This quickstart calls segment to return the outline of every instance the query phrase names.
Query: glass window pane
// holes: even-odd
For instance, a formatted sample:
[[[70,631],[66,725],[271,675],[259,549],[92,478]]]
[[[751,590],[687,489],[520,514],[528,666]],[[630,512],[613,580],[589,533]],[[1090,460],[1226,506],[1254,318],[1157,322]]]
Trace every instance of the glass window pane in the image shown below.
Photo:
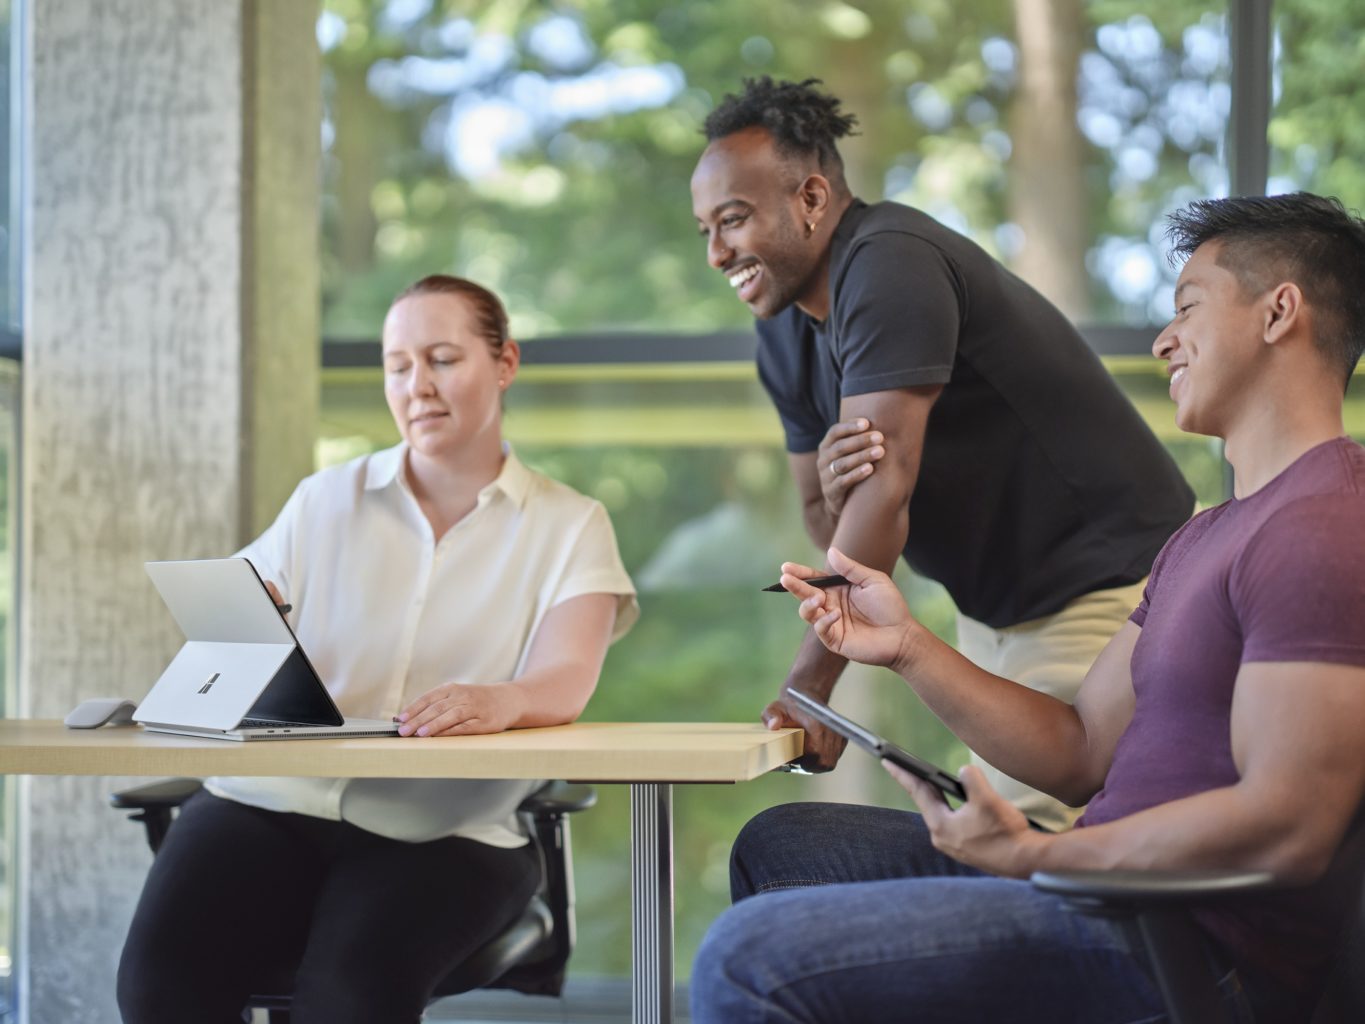
[[[1365,120],[1361,41],[1365,36],[1365,6],[1358,4],[1330,4],[1315,0],[1277,0],[1274,6],[1273,114],[1267,131],[1270,144],[1270,179],[1267,191],[1271,194],[1302,189],[1340,198],[1348,208],[1365,209]]]
[[[487,6],[470,15],[411,0],[328,0],[317,28],[325,64],[325,321],[327,336],[373,338],[389,296],[416,276],[440,269],[467,274],[506,296],[520,337],[617,328],[702,331],[744,326],[748,317],[724,281],[706,265],[691,216],[688,181],[702,144],[699,126],[718,98],[747,75],[821,79],[861,120],[861,133],[843,144],[850,180],[863,197],[908,201],[979,240],[1081,321],[1148,323],[1167,317],[1171,277],[1157,226],[1162,212],[1189,199],[1224,193],[1228,178],[1219,154],[1229,107],[1224,4],[1077,3],[1054,0],[962,5],[830,4],[793,18],[791,4],[768,0],[740,4],[606,3],[577,8]]]
[[[706,113],[745,76],[818,77],[861,119],[861,132],[842,147],[853,186],[864,198],[907,201],[975,239],[1085,323],[1146,325],[1167,320],[1175,272],[1166,262],[1162,214],[1192,199],[1225,193],[1228,179],[1221,153],[1229,106],[1225,3],[1045,0],[908,6],[895,0],[800,7],[774,0],[714,5],[615,0],[593,5],[460,8],[423,0],[326,0],[317,31],[324,54],[324,334],[333,339],[374,340],[391,295],[422,274],[446,270],[479,279],[507,299],[516,336],[748,330],[750,316],[703,257],[687,189]],[[757,593],[783,558],[818,558],[804,536],[777,423],[748,363],[525,367],[509,397],[505,430],[527,462],[605,502],[645,611],[637,628],[612,650],[588,719],[752,720],[785,675],[802,629],[788,598]],[[728,902],[727,856],[733,836],[753,812],[777,802],[816,798],[910,805],[873,761],[851,754],[831,777],[777,775],[735,788],[680,787],[676,795],[677,872],[688,892],[678,903],[677,966],[684,978],[704,929]],[[580,934],[574,977],[625,974],[630,954],[628,909],[621,892],[629,811],[624,790],[604,786],[598,809],[574,822]],[[320,461],[335,462],[394,440],[376,369],[325,370]],[[837,702],[909,748],[954,770],[966,752],[897,681],[840,687]],[[1222,499],[1222,463],[1216,444],[1179,435],[1156,360],[1117,360],[1110,366],[1208,504]],[[917,615],[952,641],[955,613],[941,587],[905,574],[900,581]]]
[[[1266,191],[1271,194],[1303,190],[1336,197],[1357,214],[1365,209],[1365,103],[1361,40],[1365,38],[1365,8],[1361,5],[1324,3],[1319,0],[1276,0],[1273,10],[1273,109],[1267,133],[1270,147],[1270,177]],[[1365,391],[1358,366],[1356,378],[1348,392],[1344,413],[1347,433],[1365,442]]]
[[[19,443],[21,396],[19,365],[12,360],[0,359],[0,716],[10,716],[16,713],[15,696],[17,655],[17,550]],[[16,926],[17,886],[16,849],[17,779],[7,775],[0,783],[0,1024],[18,1019],[13,969],[18,931]]]
[[[0,0],[0,145],[4,145],[0,166],[0,336],[7,348],[20,336],[19,248],[17,234],[18,186],[21,155],[17,144],[19,91],[13,86],[18,81],[19,3]],[[15,713],[17,537],[20,389],[19,364],[9,359],[0,359],[0,716]],[[17,954],[16,779],[8,776],[0,782],[0,1023],[17,1020],[13,965]]]
[[[0,326],[16,332],[20,329],[19,240],[16,228],[19,222],[18,214],[19,148],[17,144],[19,119],[12,108],[19,100],[17,67],[18,33],[10,31],[15,20],[12,0],[0,0],[0,144],[3,148],[3,157],[0,161]]]

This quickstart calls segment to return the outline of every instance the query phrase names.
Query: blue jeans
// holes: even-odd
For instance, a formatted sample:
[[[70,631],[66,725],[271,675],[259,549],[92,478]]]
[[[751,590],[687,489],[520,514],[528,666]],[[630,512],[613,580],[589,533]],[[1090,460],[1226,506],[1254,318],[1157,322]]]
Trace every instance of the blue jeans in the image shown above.
[[[1160,995],[1150,976],[1139,942],[1121,923],[1069,913],[1059,899],[1036,890],[1028,882],[990,876],[935,851],[918,814],[880,808],[815,803],[784,805],[764,811],[745,826],[732,851],[731,880],[734,905],[713,924],[698,953],[691,980],[691,1011],[694,1024],[929,1022],[1137,1022],[1165,1020]]]

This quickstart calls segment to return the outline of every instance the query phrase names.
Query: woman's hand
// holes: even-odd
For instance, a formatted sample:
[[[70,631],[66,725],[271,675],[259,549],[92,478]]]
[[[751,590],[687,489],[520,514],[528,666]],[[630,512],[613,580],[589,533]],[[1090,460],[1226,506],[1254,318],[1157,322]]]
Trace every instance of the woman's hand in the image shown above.
[[[264,584],[276,606],[281,609],[282,613],[292,609],[285,600],[280,590],[273,580],[263,580]]]
[[[473,684],[447,683],[436,687],[412,701],[396,718],[400,723],[399,734],[403,736],[442,736],[495,733],[504,731],[516,723],[523,714],[525,694],[521,688],[510,684]]]
[[[834,547],[828,553],[830,569],[848,578],[850,584],[821,589],[805,584],[804,579],[824,575],[823,571],[794,563],[783,563],[781,580],[782,586],[800,600],[799,615],[813,626],[819,639],[830,651],[855,661],[896,668],[908,663],[908,651],[913,631],[919,628],[898,589],[886,574],[869,568],[851,559]]]

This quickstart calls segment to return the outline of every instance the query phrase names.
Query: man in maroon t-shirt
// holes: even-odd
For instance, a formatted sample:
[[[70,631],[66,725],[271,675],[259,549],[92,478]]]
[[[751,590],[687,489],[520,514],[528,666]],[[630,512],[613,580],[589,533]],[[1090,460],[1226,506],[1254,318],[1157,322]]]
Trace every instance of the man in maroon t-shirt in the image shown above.
[[[1222,438],[1235,478],[1233,499],[1198,515],[1171,538],[1156,561],[1141,603],[1093,665],[1073,707],[977,668],[914,621],[890,579],[830,549],[830,565],[852,584],[821,591],[803,582],[817,570],[788,564],[782,578],[826,647],[848,658],[893,667],[956,734],[998,769],[1088,812],[1070,833],[1040,834],[971,767],[963,770],[966,804],[952,811],[927,784],[888,764],[923,814],[834,807],[821,812],[826,849],[802,862],[790,848],[788,814],[776,807],[745,826],[731,861],[735,897],[786,889],[736,904],[712,928],[693,968],[693,1020],[1139,1020],[1161,1012],[1143,955],[1113,922],[1076,918],[1022,880],[1038,869],[1237,869],[1270,871],[1285,887],[1199,913],[1214,963],[1237,970],[1258,1019],[1305,1019],[1344,914],[1356,912],[1365,836],[1365,449],[1344,436],[1341,396],[1365,344],[1365,224],[1332,200],[1300,195],[1202,201],[1172,217],[1176,252],[1188,257],[1175,292],[1175,317],[1152,346],[1167,367],[1180,428]]]

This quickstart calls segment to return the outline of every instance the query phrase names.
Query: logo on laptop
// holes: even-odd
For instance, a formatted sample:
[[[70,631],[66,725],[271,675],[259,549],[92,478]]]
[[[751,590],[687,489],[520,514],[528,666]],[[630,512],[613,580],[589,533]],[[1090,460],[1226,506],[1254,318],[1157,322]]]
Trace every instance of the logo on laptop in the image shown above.
[[[215,672],[208,679],[198,690],[198,694],[207,694],[219,677],[221,673]]]

